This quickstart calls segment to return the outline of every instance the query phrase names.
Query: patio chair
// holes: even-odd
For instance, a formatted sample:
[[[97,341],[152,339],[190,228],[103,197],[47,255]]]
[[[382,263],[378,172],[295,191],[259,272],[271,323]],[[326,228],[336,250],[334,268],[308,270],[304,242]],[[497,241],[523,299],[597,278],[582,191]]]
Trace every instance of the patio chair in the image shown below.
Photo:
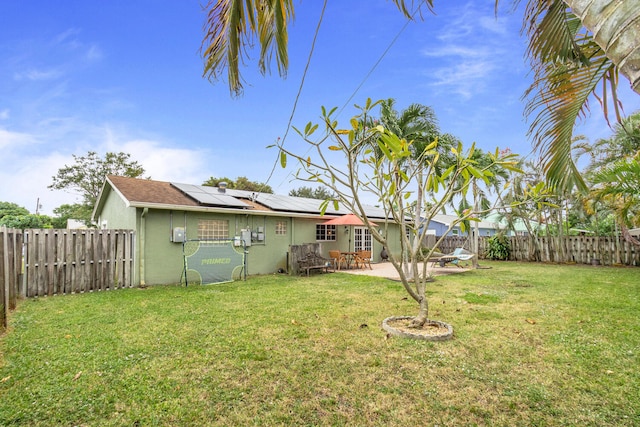
[[[329,253],[329,257],[334,267],[334,271],[336,270],[340,270],[340,266],[342,263],[346,269],[348,266],[346,257],[338,250],[330,250]]]
[[[476,255],[463,248],[457,248],[450,254],[445,254],[434,252],[431,257],[427,261],[432,263],[433,268],[436,264],[436,263],[440,265],[440,267],[445,267],[447,263],[451,263],[455,265],[460,268],[463,267],[459,265],[459,261],[467,261],[472,259]]]
[[[363,269],[366,265],[367,266],[372,270],[371,263],[370,265],[371,255],[371,251],[363,250],[362,251],[358,251],[355,255],[354,261],[355,261],[356,268],[360,268],[361,264]]]

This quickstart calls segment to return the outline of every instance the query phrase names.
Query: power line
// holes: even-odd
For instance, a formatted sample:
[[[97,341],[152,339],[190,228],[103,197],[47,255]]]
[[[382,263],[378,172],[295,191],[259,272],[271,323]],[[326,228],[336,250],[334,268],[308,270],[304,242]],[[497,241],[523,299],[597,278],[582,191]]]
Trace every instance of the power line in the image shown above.
[[[343,105],[338,112],[338,116],[347,106],[355,96],[372,74],[385,57],[402,34],[419,11],[422,5],[426,0],[422,0],[417,6],[411,15],[411,19],[408,19],[389,44],[378,59],[371,68],[356,88],[351,95]]]
[[[327,0],[325,0],[323,6],[318,23],[317,25],[309,54],[301,80],[287,125],[281,144],[283,145],[290,130],[297,106],[304,84],[314,50],[317,39],[326,8]],[[279,155],[277,155],[269,175],[264,185],[267,186],[277,166],[279,159]]]
[[[419,3],[411,14],[411,16],[394,37],[371,68],[339,110],[337,116],[339,116],[366,82],[394,45],[411,22],[420,11],[421,6],[427,1],[424,0]],[[293,117],[293,116],[306,74],[309,65],[319,28],[323,18],[327,1],[325,0],[322,12],[314,38],[311,50],[298,94],[296,98],[293,111],[286,129],[285,138],[289,130]],[[267,182],[271,179],[277,165],[279,158],[278,156],[275,161]],[[290,171],[276,188],[281,186],[291,174]],[[284,144],[284,137],[282,142]]]

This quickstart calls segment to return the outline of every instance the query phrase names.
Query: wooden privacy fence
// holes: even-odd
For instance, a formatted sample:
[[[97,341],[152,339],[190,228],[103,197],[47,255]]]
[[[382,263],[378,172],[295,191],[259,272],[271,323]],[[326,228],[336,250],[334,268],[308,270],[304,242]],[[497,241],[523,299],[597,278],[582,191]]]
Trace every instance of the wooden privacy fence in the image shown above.
[[[95,229],[79,230],[45,229],[25,230],[24,239],[26,247],[24,265],[24,296],[29,297],[60,294],[64,294],[131,287],[133,283],[133,275],[135,239],[135,233],[130,230],[99,230]]]
[[[604,265],[617,265],[640,266],[640,248],[628,242],[621,237],[607,236],[565,236],[561,239],[554,237],[540,237],[534,238],[526,236],[508,236],[511,250],[509,260],[520,261],[555,262],[573,262],[581,264],[591,264],[595,262]],[[458,247],[464,247],[469,249],[470,237],[451,236],[445,238],[439,246],[440,252],[451,253]],[[488,247],[488,237],[482,236],[479,240],[479,257],[483,259]]]
[[[0,331],[6,328],[8,311],[15,309],[20,290],[22,266],[22,242],[23,237],[22,230],[9,229],[4,226],[0,228]]]

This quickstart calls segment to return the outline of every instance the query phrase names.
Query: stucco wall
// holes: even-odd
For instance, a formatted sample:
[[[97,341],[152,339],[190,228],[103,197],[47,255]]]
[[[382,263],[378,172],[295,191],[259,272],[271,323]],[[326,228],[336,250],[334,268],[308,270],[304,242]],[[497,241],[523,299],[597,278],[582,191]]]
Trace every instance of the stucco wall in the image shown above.
[[[136,229],[136,212],[135,208],[127,207],[124,201],[115,192],[110,191],[107,196],[99,218],[97,218],[98,223],[98,227],[112,229]],[[106,222],[106,228],[102,224]]]
[[[175,211],[154,209],[128,208],[116,194],[112,193],[108,197],[100,217],[106,219],[108,228],[122,228],[137,230],[137,246],[135,274],[137,283],[143,282],[147,285],[181,283],[184,268],[183,244],[172,242],[172,229],[179,226],[185,229],[187,239],[198,239],[198,220],[203,219],[227,220],[229,225],[229,238],[240,235],[240,230],[248,228],[257,232],[259,227],[264,231],[264,241],[254,240],[248,249],[247,266],[247,274],[270,274],[282,269],[287,269],[287,253],[290,245],[316,242],[316,224],[323,223],[325,219],[279,217],[259,215],[231,214],[186,211]],[[321,253],[328,258],[328,251],[334,249],[346,251],[353,249],[353,227],[337,226],[336,241],[321,241]],[[390,250],[399,253],[398,229],[393,227],[390,231]],[[374,262],[380,261],[381,244],[373,240],[373,254]],[[276,234],[276,224],[281,221],[286,222],[286,234]]]

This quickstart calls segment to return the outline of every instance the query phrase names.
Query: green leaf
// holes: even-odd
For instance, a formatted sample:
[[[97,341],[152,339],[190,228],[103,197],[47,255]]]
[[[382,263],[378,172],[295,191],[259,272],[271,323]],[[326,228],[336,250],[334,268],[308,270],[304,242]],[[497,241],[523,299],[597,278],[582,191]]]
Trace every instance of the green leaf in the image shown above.
[[[480,179],[484,179],[484,177],[480,171],[479,171],[474,167],[470,165],[467,168],[467,169],[475,178]]]
[[[306,136],[310,136],[317,128],[318,126],[316,123],[315,126],[312,122],[308,122],[305,127],[304,131],[304,135]]]
[[[340,151],[343,149],[339,146],[329,146],[328,149],[334,151]]]
[[[378,139],[378,145],[380,149],[383,153],[385,157],[389,160],[393,160],[391,153],[388,148],[386,144],[380,139],[379,141]]]
[[[451,165],[447,170],[443,171],[445,172],[441,175],[441,179],[444,181],[453,171],[455,167],[455,165]]]
[[[324,215],[328,207],[329,201],[330,200],[323,200],[320,205],[320,214],[323,215]]]
[[[282,168],[286,168],[287,160],[287,156],[285,152],[283,151],[281,151],[280,154],[280,163]]]

